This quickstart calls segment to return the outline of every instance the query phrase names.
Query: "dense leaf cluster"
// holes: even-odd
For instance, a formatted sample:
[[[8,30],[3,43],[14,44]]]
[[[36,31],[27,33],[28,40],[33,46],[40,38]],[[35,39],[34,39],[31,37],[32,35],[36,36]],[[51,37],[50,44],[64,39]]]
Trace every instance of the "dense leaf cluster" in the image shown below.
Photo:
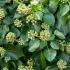
[[[70,0],[0,0],[0,70],[70,70]]]

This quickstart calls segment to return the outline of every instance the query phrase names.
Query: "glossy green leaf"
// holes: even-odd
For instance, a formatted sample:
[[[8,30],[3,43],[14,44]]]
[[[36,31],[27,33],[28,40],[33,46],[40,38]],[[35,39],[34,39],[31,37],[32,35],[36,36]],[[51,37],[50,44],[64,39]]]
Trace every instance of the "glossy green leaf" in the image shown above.
[[[47,61],[48,60],[50,62],[54,60],[57,54],[56,50],[50,49],[45,49],[44,51],[44,55]]]
[[[53,25],[55,24],[55,16],[54,18],[53,14],[44,14],[43,19],[45,23],[47,23],[52,26]],[[51,21],[50,22],[50,20],[51,20]]]
[[[50,46],[54,49],[58,50],[59,48],[59,46],[57,42],[53,41],[50,43]]]
[[[61,39],[65,39],[65,37],[63,33],[57,30],[55,30],[54,33],[57,37]]]
[[[29,52],[33,52],[37,50],[35,49],[38,49],[40,45],[40,41],[38,40],[31,40],[29,43]]]

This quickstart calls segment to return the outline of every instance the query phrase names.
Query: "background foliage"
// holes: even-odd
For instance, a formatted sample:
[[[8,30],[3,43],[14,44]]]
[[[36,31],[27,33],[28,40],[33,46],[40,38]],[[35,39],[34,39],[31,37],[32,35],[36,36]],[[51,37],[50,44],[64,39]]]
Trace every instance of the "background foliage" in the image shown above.
[[[0,0],[0,69],[3,70],[70,70],[70,0]]]

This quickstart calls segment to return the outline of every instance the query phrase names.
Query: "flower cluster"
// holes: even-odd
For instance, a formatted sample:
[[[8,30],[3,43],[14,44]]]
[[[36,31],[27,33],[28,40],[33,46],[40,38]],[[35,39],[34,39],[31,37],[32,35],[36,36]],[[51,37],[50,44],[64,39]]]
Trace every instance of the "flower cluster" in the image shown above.
[[[38,33],[33,31],[34,30],[30,30],[29,32],[28,30],[28,38],[33,39],[38,36]]]
[[[48,30],[49,29],[49,25],[46,23],[42,23],[42,26],[41,24],[42,29]]]
[[[22,22],[18,19],[15,19],[14,21],[14,25],[17,27],[21,27],[22,26]]]
[[[33,60],[30,58],[27,62],[28,65],[32,67],[33,65]]]
[[[18,70],[34,70],[34,69],[28,66],[20,65],[18,66]]]
[[[65,69],[66,67],[67,69],[67,62],[61,59],[57,62],[58,69],[59,68],[61,70]]]
[[[47,30],[42,30],[40,33],[40,34],[39,38],[44,41],[49,41],[51,36],[51,33]]]
[[[5,16],[5,9],[1,8],[0,9],[0,20],[2,20]]]
[[[24,45],[25,43],[25,41],[21,38],[20,37],[17,41],[19,45]]]
[[[31,14],[27,16],[26,19],[26,23],[27,23],[31,22],[34,26],[34,22],[35,24],[36,22],[37,17],[36,19],[35,14]]]
[[[7,43],[8,42],[14,43],[13,42],[15,41],[16,37],[16,36],[13,32],[9,32],[6,36]]]
[[[3,58],[6,52],[6,50],[2,47],[0,47],[0,58]]]
[[[26,15],[31,13],[31,11],[32,11],[30,6],[26,6],[25,4],[20,4],[19,6],[18,4],[17,12],[20,13],[25,14]]]
[[[66,52],[70,54],[70,44],[69,42],[66,46]]]

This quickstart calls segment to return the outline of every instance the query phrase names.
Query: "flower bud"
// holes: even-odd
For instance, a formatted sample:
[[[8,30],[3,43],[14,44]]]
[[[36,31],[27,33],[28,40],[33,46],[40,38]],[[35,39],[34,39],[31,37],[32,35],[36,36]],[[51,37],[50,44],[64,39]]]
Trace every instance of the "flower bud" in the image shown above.
[[[49,25],[45,23],[42,23],[41,28],[42,26],[42,29],[48,30],[49,29]]]
[[[25,43],[23,39],[21,38],[20,37],[17,41],[19,45],[24,45]]]
[[[30,22],[34,24],[35,22],[36,24],[36,18],[34,14],[31,14],[27,16],[26,19],[26,23],[29,23]]]
[[[25,4],[20,4],[19,6],[18,4],[17,12],[19,13],[26,14],[24,15],[30,14],[32,10],[30,6],[26,6]]]
[[[9,32],[6,36],[7,43],[8,42],[12,42],[13,43],[15,41],[16,37],[14,33],[13,32]]]
[[[42,30],[40,33],[40,34],[39,38],[44,41],[49,41],[51,36],[50,32],[47,30]]]
[[[70,53],[70,44],[69,42],[66,46],[66,51],[69,55]]]
[[[67,62],[61,59],[57,62],[58,69],[59,68],[61,70],[65,69],[66,67],[67,69]]]
[[[0,20],[2,20],[5,16],[5,10],[2,8],[0,8]]]
[[[21,27],[22,26],[22,22],[20,20],[16,19],[14,22],[14,25],[17,27]]]
[[[38,33],[33,31],[34,30],[30,30],[28,33],[28,38],[33,39],[38,36]]]
[[[2,47],[0,47],[0,58],[3,58],[6,52],[6,50]]]

